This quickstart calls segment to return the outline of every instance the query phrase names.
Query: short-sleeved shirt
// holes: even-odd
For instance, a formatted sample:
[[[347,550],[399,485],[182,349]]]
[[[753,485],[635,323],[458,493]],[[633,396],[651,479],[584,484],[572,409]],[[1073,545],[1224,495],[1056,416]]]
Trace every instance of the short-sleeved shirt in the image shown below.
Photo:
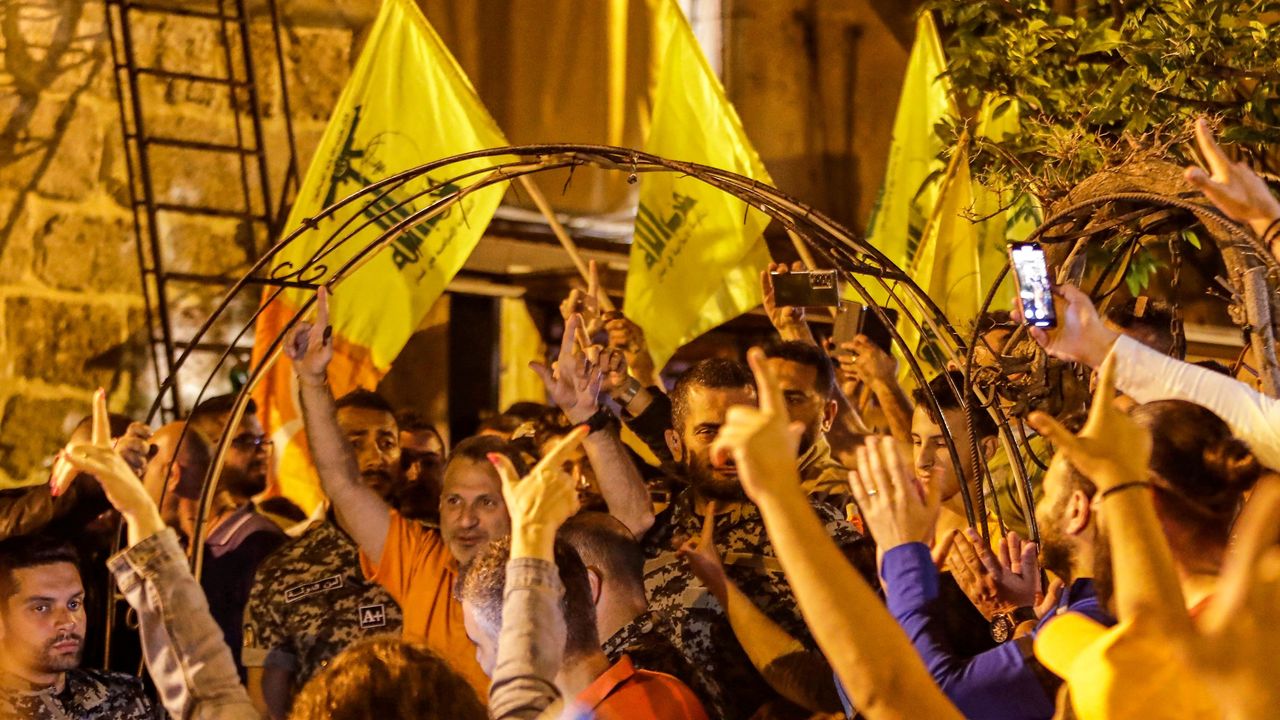
[[[778,699],[751,663],[737,639],[720,604],[674,553],[687,539],[699,536],[704,519],[695,511],[692,489],[685,489],[658,517],[644,540],[646,555],[645,582],[652,612],[676,620],[677,632],[673,642],[696,667],[704,668],[719,685],[729,718],[747,718],[764,703]],[[713,536],[729,577],[773,622],[810,649],[817,649],[767,535],[757,506],[745,501],[733,509],[716,515]],[[844,518],[841,510],[821,500],[811,500],[811,505],[823,523],[829,536],[850,556],[868,542]]]
[[[142,681],[130,675],[79,668],[65,672],[63,687],[34,688],[19,678],[0,673],[0,718],[26,720],[64,720],[69,717],[78,720],[159,720],[167,716],[162,708],[152,702],[145,692]]]
[[[694,693],[675,677],[661,673],[636,669],[630,658],[624,655],[577,696],[565,712],[563,717],[599,720],[706,720],[708,716]]]
[[[458,567],[439,530],[407,519],[392,509],[388,532],[379,563],[375,568],[366,555],[360,554],[367,578],[381,584],[400,605],[404,612],[403,634],[408,638],[422,641],[443,658],[472,685],[482,700],[487,697],[489,681],[476,659],[476,649],[466,633],[461,604],[453,594]]]
[[[246,667],[274,667],[292,670],[295,688],[300,688],[352,642],[378,634],[399,632],[403,623],[400,608],[383,587],[366,580],[360,568],[359,551],[354,541],[329,518],[314,521],[301,536],[284,545],[260,564],[245,612],[242,661]]]

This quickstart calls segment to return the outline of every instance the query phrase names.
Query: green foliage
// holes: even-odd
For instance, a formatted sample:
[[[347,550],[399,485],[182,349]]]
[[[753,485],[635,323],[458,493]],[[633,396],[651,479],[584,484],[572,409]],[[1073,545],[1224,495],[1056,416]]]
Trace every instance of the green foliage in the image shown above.
[[[979,141],[972,156],[974,173],[990,186],[1028,189],[1047,204],[1096,171],[1148,155],[1158,155],[1177,163],[1191,162],[1186,145],[1191,119],[1204,114],[1218,118],[1225,129],[1222,136],[1258,159],[1280,142],[1280,29],[1272,26],[1280,16],[1280,0],[1075,0],[1073,14],[1056,13],[1065,0],[930,0],[924,5],[939,18],[952,83],[961,103],[974,110],[986,96],[1018,102],[1022,116],[1021,131],[998,142]],[[948,142],[959,135],[958,125],[939,128]]]

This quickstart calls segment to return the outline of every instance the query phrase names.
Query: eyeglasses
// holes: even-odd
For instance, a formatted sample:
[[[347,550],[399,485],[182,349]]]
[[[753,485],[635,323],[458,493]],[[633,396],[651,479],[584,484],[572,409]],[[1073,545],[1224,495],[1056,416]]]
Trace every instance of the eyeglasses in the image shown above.
[[[274,443],[271,439],[264,435],[257,436],[245,434],[236,437],[231,440],[231,445],[236,449],[242,451],[248,451],[260,449],[265,451],[269,451],[273,449]]]

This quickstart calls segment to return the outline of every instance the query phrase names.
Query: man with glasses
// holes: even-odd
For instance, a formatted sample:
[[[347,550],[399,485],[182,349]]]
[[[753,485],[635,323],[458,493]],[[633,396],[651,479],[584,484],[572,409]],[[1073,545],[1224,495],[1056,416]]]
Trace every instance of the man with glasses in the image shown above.
[[[243,616],[258,565],[287,540],[284,530],[257,510],[252,498],[265,491],[271,446],[256,415],[256,408],[251,400],[228,446],[216,491],[210,499],[203,535],[205,544],[201,583],[209,600],[210,610],[225,636],[243,680],[247,676],[240,657],[243,632]],[[208,399],[194,408],[187,423],[212,445],[217,442],[230,418],[235,395],[224,395]]]

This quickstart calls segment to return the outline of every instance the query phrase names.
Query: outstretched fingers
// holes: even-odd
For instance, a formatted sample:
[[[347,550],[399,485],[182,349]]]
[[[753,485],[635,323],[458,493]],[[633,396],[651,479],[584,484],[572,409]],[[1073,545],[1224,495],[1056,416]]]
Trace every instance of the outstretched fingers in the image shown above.
[[[111,447],[111,439],[110,422],[105,389],[100,388],[95,391],[93,398],[91,435],[91,444],[97,447]]]

